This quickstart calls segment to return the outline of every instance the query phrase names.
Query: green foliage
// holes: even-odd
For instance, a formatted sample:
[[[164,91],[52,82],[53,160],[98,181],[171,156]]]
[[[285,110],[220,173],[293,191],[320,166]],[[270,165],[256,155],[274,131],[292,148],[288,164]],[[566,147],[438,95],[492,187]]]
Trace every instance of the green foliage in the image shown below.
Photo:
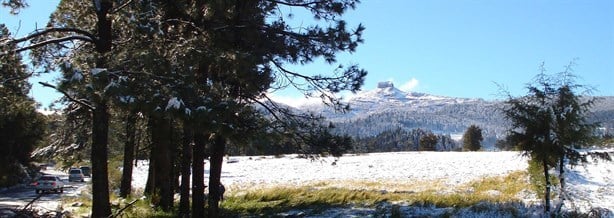
[[[593,140],[593,135],[596,125],[588,122],[586,118],[595,100],[578,95],[576,90],[584,87],[575,83],[570,64],[563,72],[552,76],[544,74],[545,70],[542,65],[542,71],[536,78],[533,84],[529,84],[527,88],[529,92],[526,96],[515,98],[511,97],[506,101],[507,107],[503,109],[505,116],[511,123],[509,140],[513,144],[518,145],[525,155],[530,156],[533,162],[540,162],[545,177],[544,198],[546,202],[545,211],[549,211],[550,187],[547,187],[551,180],[547,169],[558,167],[561,174],[565,171],[564,164],[567,159],[571,165],[586,161],[586,155],[582,154],[576,149],[584,147]],[[533,179],[534,183],[538,181]]]
[[[9,53],[4,55],[0,55],[0,150],[3,150],[0,154],[0,187],[16,184],[22,175],[21,166],[28,166],[31,160],[30,156],[35,147],[44,139],[46,120],[44,116],[36,111],[36,104],[32,99],[27,96],[30,89],[27,79],[29,75],[26,71],[25,67],[21,62],[21,56],[14,53]],[[0,39],[10,36],[6,27],[0,23]],[[4,52],[13,48],[11,45],[0,44],[0,51]]]
[[[438,136],[433,133],[427,133],[420,138],[419,145],[419,149],[422,151],[434,151],[436,150],[436,146],[438,141]]]
[[[483,139],[482,132],[481,128],[475,125],[471,125],[471,126],[467,128],[467,129],[463,135],[463,150],[468,151],[477,151],[481,149],[481,143]]]
[[[543,167],[543,165],[539,162],[535,160],[528,160],[529,165],[527,171],[528,171],[531,188],[535,193],[544,193],[546,189],[545,184],[546,184],[546,180],[544,176]],[[555,175],[548,175],[550,176],[549,181],[550,181],[552,186],[558,186],[559,184]],[[551,193],[551,198],[554,197],[554,193]]]
[[[112,158],[109,160],[108,165],[108,170],[109,190],[111,191],[115,191],[119,190],[121,182],[122,170],[121,172],[122,161],[121,156],[117,156],[119,157]]]
[[[430,136],[430,138],[425,138],[428,142],[429,147],[435,140],[432,136],[433,133],[427,130],[419,129],[406,130],[404,129],[399,128],[391,130],[383,131],[375,136],[360,138],[356,138],[354,141],[354,152],[357,153],[382,152],[407,151],[416,151],[420,150],[420,140],[425,136]],[[437,140],[433,150],[452,150],[456,147],[456,143],[451,139],[449,135],[436,135],[436,141]]]
[[[28,7],[28,4],[23,0],[3,0],[1,1],[0,1],[3,7],[9,7],[10,9],[10,14],[15,15],[17,15],[18,14],[20,9]]]
[[[127,204],[135,200],[130,198],[128,199],[122,199],[116,209],[113,213],[114,214],[118,213],[117,209],[118,210],[122,208],[127,207],[123,212],[122,210],[120,217],[153,217],[166,218],[177,217],[177,215],[172,212],[167,212],[151,207],[152,203],[149,198],[138,199],[133,205],[129,206]]]
[[[495,147],[503,151],[508,151],[517,150],[518,148],[514,145],[512,141],[510,141],[509,137],[507,137],[503,139],[497,139],[495,143]]]
[[[598,144],[602,147],[614,147],[614,136],[610,134],[607,134],[601,138]]]
[[[308,64],[320,59],[329,64],[337,64],[336,55],[340,52],[353,52],[362,41],[363,26],[352,29],[340,18],[346,11],[354,8],[359,1],[297,1],[292,3],[272,1],[194,1],[179,3],[159,1],[121,5],[117,11],[112,11],[117,1],[61,1],[49,22],[49,31],[37,32],[32,37],[32,61],[36,66],[48,71],[57,70],[63,74],[56,88],[67,96],[62,100],[69,102],[66,115],[78,111],[79,120],[90,125],[75,129],[83,132],[75,144],[72,139],[59,142],[77,151],[84,150],[89,144],[92,152],[100,155],[90,155],[93,171],[105,171],[106,154],[115,155],[116,149],[106,150],[122,144],[113,141],[114,128],[108,124],[109,111],[107,106],[138,110],[146,117],[157,116],[175,118],[194,124],[201,132],[214,133],[233,140],[231,144],[241,144],[259,132],[292,132],[301,143],[309,145],[312,152],[325,152],[332,155],[339,155],[346,150],[352,140],[318,131],[320,124],[312,125],[317,118],[307,116],[287,122],[285,121],[297,117],[285,110],[262,103],[271,89],[283,88],[290,84],[307,95],[318,95],[327,103],[338,110],[348,109],[334,94],[344,91],[359,91],[367,72],[354,65],[345,67],[341,65],[334,66],[331,75],[316,75],[290,71],[285,65]],[[295,27],[279,9],[284,7],[307,9],[317,20],[317,25]],[[94,190],[94,216],[108,213],[106,191]],[[250,107],[255,104],[260,104],[283,124],[279,128],[270,122],[259,123],[266,115]],[[170,172],[173,158],[153,157],[161,170],[157,175]],[[95,178],[94,188],[107,187],[107,180]],[[170,182],[156,182],[166,190],[170,190]],[[305,128],[316,128],[315,133],[304,135]],[[151,144],[170,144],[161,142],[153,136]],[[304,123],[291,127],[298,120]],[[10,0],[10,4],[23,2]],[[161,150],[164,155],[171,153]],[[314,148],[319,144],[324,148]]]

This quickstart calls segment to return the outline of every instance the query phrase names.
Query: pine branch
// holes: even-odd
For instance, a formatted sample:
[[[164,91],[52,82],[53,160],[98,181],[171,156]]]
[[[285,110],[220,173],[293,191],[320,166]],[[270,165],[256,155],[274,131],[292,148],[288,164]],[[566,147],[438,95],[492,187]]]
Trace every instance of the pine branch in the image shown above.
[[[2,84],[6,84],[12,81],[19,80],[23,80],[27,79],[33,75],[35,73],[28,73],[28,74],[23,76],[13,77],[5,79],[0,83]]]
[[[42,86],[52,88],[61,93],[67,98],[71,101],[83,106],[91,110],[93,110],[96,108],[87,102],[81,99],[77,99],[70,95],[66,92],[62,90],[61,90],[55,86],[45,82],[39,82]]]
[[[298,7],[304,7],[313,8],[312,4],[313,5],[322,4],[328,2],[326,1],[316,1],[301,3],[294,3],[283,1],[271,0],[267,0],[270,2],[277,4],[289,6]]]
[[[34,44],[16,49],[14,52],[18,52],[17,53],[28,50],[44,46],[50,44],[60,43],[63,42],[75,40],[80,40],[93,43],[94,41],[87,37],[83,36],[66,36],[68,37],[57,38],[48,40]],[[6,53],[2,53],[1,55],[8,54]]]
[[[109,12],[109,14],[113,14],[118,12],[128,5],[133,2],[133,0],[129,0],[127,1],[121,5],[113,9]]]
[[[43,37],[48,34],[55,33],[74,33],[78,35],[74,35],[58,38],[50,39],[13,50],[0,53],[0,56],[8,54],[14,52],[20,52],[44,46],[50,44],[59,43],[76,40],[79,40],[87,42],[95,43],[97,39],[94,35],[87,31],[81,29],[75,28],[48,28],[41,31],[37,30],[33,33],[27,36],[20,38],[10,40],[6,38],[0,45],[18,44],[23,42],[41,37]]]
[[[50,33],[63,32],[70,32],[82,35],[83,36],[88,38],[92,42],[96,40],[96,39],[95,35],[87,31],[77,28],[68,28],[54,27],[53,27],[41,30],[37,30],[33,33],[27,36],[9,41],[9,43],[13,43],[15,44],[19,43],[39,37],[43,36]]]

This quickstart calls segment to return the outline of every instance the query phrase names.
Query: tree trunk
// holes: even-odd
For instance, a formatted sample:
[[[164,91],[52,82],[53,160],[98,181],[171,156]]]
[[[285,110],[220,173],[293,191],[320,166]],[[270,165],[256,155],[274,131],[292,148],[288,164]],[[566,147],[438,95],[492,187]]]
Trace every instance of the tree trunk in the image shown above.
[[[545,189],[545,203],[544,210],[546,214],[549,214],[550,210],[550,193],[551,185],[549,179],[549,174],[547,160],[544,158],[542,161],[544,172],[545,180],[546,184]]]
[[[204,192],[204,163],[205,155],[205,147],[207,140],[205,133],[201,130],[197,130],[194,134],[193,158],[192,171],[192,180],[193,184],[192,193],[192,217],[205,217],[204,210],[205,197]]]
[[[108,148],[108,135],[109,117],[106,98],[102,92],[101,96],[93,96],[92,100],[95,104],[92,114],[93,121],[91,158],[92,170],[92,210],[91,217],[108,217],[111,213],[109,198],[108,165],[107,167],[108,156],[107,152]],[[105,0],[96,5],[97,27],[98,37],[94,42],[96,50],[99,54],[104,54],[110,52],[112,48],[112,20],[106,16],[113,7],[113,2],[109,0]],[[103,56],[97,59],[96,68],[107,68],[106,63]]]
[[[126,124],[125,128],[126,134],[126,139],[125,143],[124,152],[123,169],[120,188],[120,197],[125,198],[129,196],[131,192],[131,185],[133,168],[135,144],[136,144],[135,138],[136,134],[137,111],[130,111],[126,118]]]
[[[171,206],[175,205],[174,204],[174,194],[177,193],[179,185],[179,179],[180,173],[178,165],[177,160],[179,153],[179,147],[175,139],[175,130],[174,126],[175,122],[172,118],[169,121],[168,129],[169,135],[169,140],[170,160],[170,175],[171,199]]]
[[[149,196],[150,198],[155,192],[155,188],[156,184],[155,183],[156,173],[155,168],[156,170],[156,161],[154,153],[158,153],[157,148],[156,148],[152,145],[150,145],[150,153],[149,162],[148,175],[145,188],[144,191],[145,195]]]
[[[565,177],[564,172],[565,174],[564,161],[564,156],[562,156],[559,160],[559,181],[560,185],[559,202],[556,208],[556,213],[560,212],[561,209],[564,204],[565,199],[566,195],[565,188]]]
[[[150,193],[159,196],[159,201],[157,205],[164,211],[168,211],[172,208],[173,204],[172,175],[172,157],[171,159],[172,151],[170,148],[171,142],[170,125],[169,120],[162,117],[155,116],[151,116],[150,120],[152,151],[151,155],[154,160],[154,165],[150,167],[150,173],[153,166],[153,186]]]
[[[108,217],[111,213],[109,199],[108,166],[107,165],[108,156],[107,152],[108,136],[109,115],[106,103],[104,100],[100,100],[93,111],[93,122],[91,158],[92,170],[92,213],[91,217]]]
[[[180,196],[179,211],[179,217],[190,217],[190,195],[190,165],[192,161],[192,149],[191,145],[193,141],[193,133],[188,121],[183,122],[183,136],[182,147],[181,170]]]
[[[215,141],[212,146],[211,151],[210,165],[209,188],[209,209],[208,213],[210,217],[219,217],[219,203],[221,195],[222,194],[220,188],[221,182],[220,182],[223,159],[225,151],[225,146],[226,142],[222,135],[217,134],[215,137]]]

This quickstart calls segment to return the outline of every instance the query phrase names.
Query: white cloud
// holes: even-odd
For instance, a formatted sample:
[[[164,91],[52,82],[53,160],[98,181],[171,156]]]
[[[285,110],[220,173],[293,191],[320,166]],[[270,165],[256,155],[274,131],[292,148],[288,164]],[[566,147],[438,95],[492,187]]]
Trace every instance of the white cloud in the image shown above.
[[[42,109],[36,109],[37,111],[38,112],[44,115],[60,114],[61,112],[56,110]]]
[[[412,91],[416,89],[419,84],[419,81],[417,79],[413,78],[411,78],[411,79],[400,86],[399,89],[406,92]]]

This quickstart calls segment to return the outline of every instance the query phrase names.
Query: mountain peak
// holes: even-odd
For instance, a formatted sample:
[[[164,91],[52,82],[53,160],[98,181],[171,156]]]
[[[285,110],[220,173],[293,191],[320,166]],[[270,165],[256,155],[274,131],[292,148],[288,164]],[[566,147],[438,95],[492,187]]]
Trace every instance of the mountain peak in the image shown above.
[[[386,88],[394,88],[394,85],[392,81],[383,81],[385,82],[380,82],[377,84],[377,88],[381,89]]]

